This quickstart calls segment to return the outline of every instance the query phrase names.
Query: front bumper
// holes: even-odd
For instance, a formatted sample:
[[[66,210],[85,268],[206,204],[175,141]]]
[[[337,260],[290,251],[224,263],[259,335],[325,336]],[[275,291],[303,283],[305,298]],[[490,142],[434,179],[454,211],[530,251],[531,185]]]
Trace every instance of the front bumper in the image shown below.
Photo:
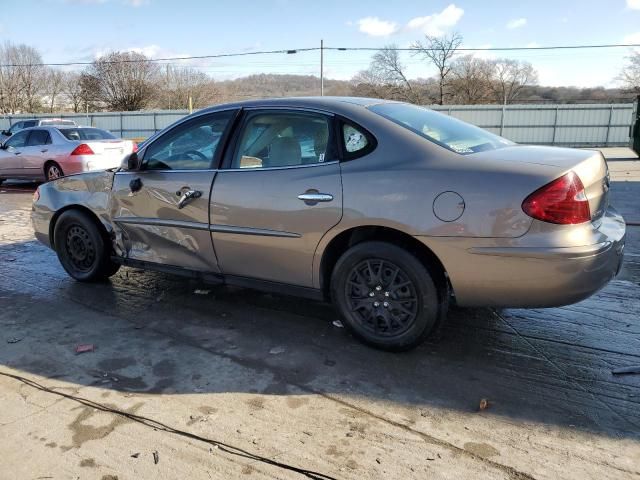
[[[495,239],[434,239],[430,237],[419,237],[439,257],[448,273],[456,298],[457,305],[465,306],[529,307],[554,307],[575,303],[589,297],[602,288],[619,273],[622,264],[625,240],[625,224],[623,218],[613,209],[608,209],[597,231],[597,243],[572,247],[540,246],[531,247],[526,245],[526,235],[515,241],[506,241],[504,245],[496,245]]]

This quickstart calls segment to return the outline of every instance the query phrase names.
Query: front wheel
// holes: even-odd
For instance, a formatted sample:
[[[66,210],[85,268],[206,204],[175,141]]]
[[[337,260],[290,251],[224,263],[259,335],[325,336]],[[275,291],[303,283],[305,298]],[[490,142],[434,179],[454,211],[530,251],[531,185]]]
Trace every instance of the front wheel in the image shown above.
[[[70,276],[79,281],[88,282],[105,280],[116,273],[119,266],[111,261],[109,247],[104,234],[100,229],[95,220],[86,213],[78,210],[68,210],[61,215],[55,225],[54,234],[54,244],[57,255],[63,267]]]
[[[438,293],[431,275],[422,263],[410,253],[390,243],[370,241],[357,244],[342,255],[333,271],[331,283],[332,300],[345,320],[345,326],[357,337],[364,342],[377,348],[392,351],[401,351],[413,348],[422,342],[432,330],[437,323],[439,312]]]

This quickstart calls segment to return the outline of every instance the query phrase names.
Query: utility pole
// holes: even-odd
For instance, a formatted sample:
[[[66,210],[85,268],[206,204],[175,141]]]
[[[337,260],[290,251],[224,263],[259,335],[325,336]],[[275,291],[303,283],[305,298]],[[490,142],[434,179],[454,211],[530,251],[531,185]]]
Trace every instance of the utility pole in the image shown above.
[[[320,46],[320,83],[321,81],[320,88],[320,92],[321,96],[324,96],[324,71],[323,52],[324,48],[323,39],[321,39]]]

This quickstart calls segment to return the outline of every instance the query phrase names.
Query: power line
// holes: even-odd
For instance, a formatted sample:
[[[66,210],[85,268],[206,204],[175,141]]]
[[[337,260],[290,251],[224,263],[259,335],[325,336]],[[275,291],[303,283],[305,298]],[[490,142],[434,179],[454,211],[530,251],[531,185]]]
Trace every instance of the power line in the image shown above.
[[[319,51],[320,47],[303,48],[229,53],[206,55],[143,59],[137,58],[133,59],[105,60],[101,62],[108,64],[128,63],[165,62],[210,59],[276,54],[292,54]],[[455,51],[466,52],[511,51],[533,51],[556,50],[594,49],[613,48],[639,48],[640,44],[597,44],[593,45],[566,45],[544,46],[504,47],[460,47]],[[439,49],[431,48],[393,47],[389,48],[385,47],[323,47],[322,50],[339,51],[377,51],[384,49],[395,51],[433,51]],[[7,67],[65,66],[75,66],[92,65],[94,61],[76,62],[31,63],[19,64],[0,64],[0,68]]]
[[[551,50],[574,49],[614,48],[623,47],[640,47],[640,44],[598,44],[596,45],[567,45],[545,46],[504,47],[481,47],[473,48],[461,47],[455,48],[455,51],[483,52],[484,51],[515,51],[538,50]],[[385,47],[380,48],[372,47],[324,47],[325,50],[348,51],[377,51],[381,50],[402,51],[435,51],[441,49],[435,48],[393,47],[389,48]]]

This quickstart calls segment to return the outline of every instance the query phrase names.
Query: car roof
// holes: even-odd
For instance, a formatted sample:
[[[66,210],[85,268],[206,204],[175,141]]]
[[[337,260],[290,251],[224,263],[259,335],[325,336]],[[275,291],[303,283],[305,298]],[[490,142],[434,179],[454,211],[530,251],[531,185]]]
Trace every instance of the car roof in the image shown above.
[[[311,96],[307,97],[287,97],[275,98],[255,99],[216,105],[200,110],[200,114],[209,111],[214,111],[226,108],[273,107],[301,107],[332,110],[339,109],[348,105],[354,105],[364,107],[385,103],[399,103],[394,101],[374,98],[360,97],[318,96]]]

